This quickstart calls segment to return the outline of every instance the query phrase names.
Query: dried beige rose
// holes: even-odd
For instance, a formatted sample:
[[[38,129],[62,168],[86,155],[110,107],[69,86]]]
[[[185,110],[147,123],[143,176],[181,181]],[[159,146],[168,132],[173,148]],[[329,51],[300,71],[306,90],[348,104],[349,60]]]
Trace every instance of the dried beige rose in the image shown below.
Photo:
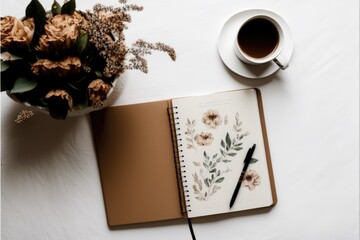
[[[21,21],[16,18],[11,16],[1,17],[1,47],[9,49],[21,48],[28,47],[32,40],[34,34],[35,26],[33,17],[24,21]]]
[[[244,186],[249,188],[251,191],[255,189],[255,186],[260,185],[261,181],[260,182],[260,177],[256,171],[254,170],[248,170],[245,174],[243,181]]]
[[[56,98],[61,98],[62,100],[66,100],[68,104],[70,111],[73,107],[73,101],[72,97],[64,90],[59,89],[55,90],[52,90],[46,94],[45,99]]]
[[[86,21],[84,17],[80,14],[75,11],[72,15],[64,14],[60,14],[55,16],[48,20],[45,26],[45,35],[42,35],[39,41],[39,45],[35,48],[40,52],[47,53],[54,51],[63,51],[73,46],[77,39],[78,35],[79,27],[82,25],[86,25]]]
[[[37,75],[41,75],[53,77],[58,77],[62,78],[67,77],[73,74],[78,73],[81,69],[81,62],[79,58],[74,56],[71,56],[67,57],[61,61],[55,62],[48,59],[41,59],[36,62],[32,65],[32,70],[33,74]]]
[[[102,80],[100,79],[95,79],[97,80],[93,80],[88,86],[88,92],[89,98],[91,102],[93,107],[99,107],[101,106],[103,101],[107,98],[107,94],[108,94],[111,88],[111,86]]]
[[[208,146],[213,142],[214,138],[212,137],[212,133],[208,133],[202,132],[199,134],[195,135],[194,140],[195,138],[196,143],[201,146]]]

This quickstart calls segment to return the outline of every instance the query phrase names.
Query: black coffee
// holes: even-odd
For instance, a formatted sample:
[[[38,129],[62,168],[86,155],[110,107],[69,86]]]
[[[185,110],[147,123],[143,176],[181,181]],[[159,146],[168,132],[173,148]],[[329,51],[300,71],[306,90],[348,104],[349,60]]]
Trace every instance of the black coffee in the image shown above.
[[[240,49],[248,55],[254,58],[262,58],[268,55],[273,52],[277,45],[279,40],[279,34],[276,28],[273,23],[266,19],[260,18],[256,18],[249,21],[243,25],[238,34],[237,38]]]

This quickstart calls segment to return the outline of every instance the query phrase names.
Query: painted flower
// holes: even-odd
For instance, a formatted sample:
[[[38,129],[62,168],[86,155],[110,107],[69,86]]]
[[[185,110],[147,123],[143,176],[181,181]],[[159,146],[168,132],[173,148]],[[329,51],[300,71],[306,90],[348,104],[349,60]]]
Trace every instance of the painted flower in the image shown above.
[[[199,134],[195,135],[194,140],[195,138],[196,143],[201,146],[208,146],[213,142],[214,138],[212,137],[212,133],[208,133],[202,132]]]
[[[214,129],[218,127],[222,122],[222,120],[220,114],[215,110],[209,110],[203,114],[203,118],[202,119],[203,123],[209,127]]]
[[[32,70],[33,74],[37,75],[41,75],[53,77],[58,77],[63,78],[79,72],[81,68],[81,62],[79,58],[74,56],[70,56],[58,62],[55,62],[48,59],[41,59],[36,62],[32,65]]]
[[[16,18],[11,16],[1,17],[1,47],[11,49],[28,47],[32,40],[35,28],[34,19],[32,18],[25,20],[26,21],[21,21]]]
[[[251,191],[255,189],[255,185],[256,186],[260,185],[261,181],[260,182],[260,177],[256,171],[254,170],[248,170],[245,174],[244,178],[243,183],[244,186],[249,188]]]
[[[107,83],[100,79],[96,79],[91,82],[88,87],[88,92],[89,98],[91,102],[93,107],[97,107],[100,104],[107,98],[107,94],[108,94],[111,88],[111,86]]]
[[[86,24],[86,19],[80,14],[75,11],[72,15],[64,14],[60,14],[53,17],[49,20],[45,26],[45,34],[40,37],[39,44],[36,48],[39,52],[47,53],[57,51],[63,51],[68,49],[72,47],[76,41],[78,36],[79,28],[82,25]]]

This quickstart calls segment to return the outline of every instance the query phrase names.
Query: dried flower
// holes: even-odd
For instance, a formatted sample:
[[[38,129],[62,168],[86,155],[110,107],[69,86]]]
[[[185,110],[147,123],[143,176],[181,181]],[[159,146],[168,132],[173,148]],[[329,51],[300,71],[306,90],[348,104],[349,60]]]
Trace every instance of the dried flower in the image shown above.
[[[15,123],[19,124],[24,122],[28,119],[29,119],[34,115],[33,111],[27,110],[21,110],[19,114],[18,113],[16,120],[15,118]]]
[[[50,99],[58,99],[62,101],[66,101],[68,106],[70,110],[73,108],[73,100],[71,96],[64,90],[59,89],[57,90],[52,90],[46,94],[45,99],[49,100]]]
[[[164,43],[149,43],[140,39],[129,47],[126,43],[124,30],[128,28],[127,24],[131,22],[130,11],[142,11],[143,7],[131,4],[127,4],[127,0],[119,0],[121,5],[117,7],[107,6],[96,3],[91,11],[82,12],[77,10],[75,0],[70,0],[61,5],[55,0],[50,11],[46,11],[39,1],[30,1],[25,12],[27,20],[21,22],[14,17],[1,18],[1,45],[2,75],[6,76],[1,90],[9,91],[14,98],[20,101],[25,101],[29,104],[47,108],[52,118],[65,119],[70,109],[82,109],[90,106],[97,108],[102,106],[112,86],[114,79],[126,70],[140,70],[146,73],[148,69],[147,62],[144,57],[155,51],[167,52],[172,60],[177,59],[174,49]],[[19,67],[23,71],[17,71]]]
[[[208,133],[202,132],[199,134],[195,135],[194,140],[195,138],[196,143],[201,146],[208,146],[213,142],[214,138],[212,137],[212,133]]]
[[[39,41],[39,45],[35,48],[39,51],[45,53],[50,53],[56,51],[63,51],[68,49],[72,47],[76,41],[78,36],[79,28],[80,25],[86,25],[86,21],[83,16],[75,11],[72,15],[64,14],[60,14],[53,17],[49,20],[45,26],[45,35],[42,35]]]
[[[53,77],[58,77],[63,78],[79,72],[81,67],[81,62],[79,58],[77,57],[70,56],[58,62],[55,62],[48,59],[41,59],[36,62],[32,65],[32,70],[33,74],[37,75],[41,75]]]
[[[88,95],[93,107],[97,107],[101,106],[103,101],[107,98],[107,94],[108,94],[111,88],[111,86],[100,79],[96,79],[89,84],[88,89]]]
[[[209,127],[214,129],[218,127],[221,123],[222,121],[221,117],[217,111],[215,110],[209,110],[203,114],[203,118],[202,119],[203,123]]]
[[[35,28],[34,19],[31,18],[24,21],[23,22],[12,16],[1,17],[1,47],[9,49],[23,48],[28,47],[33,37],[34,32]]]
[[[255,186],[260,185],[261,181],[260,182],[260,177],[256,171],[254,170],[248,170],[245,174],[243,181],[244,186],[249,188],[251,191],[255,189]]]

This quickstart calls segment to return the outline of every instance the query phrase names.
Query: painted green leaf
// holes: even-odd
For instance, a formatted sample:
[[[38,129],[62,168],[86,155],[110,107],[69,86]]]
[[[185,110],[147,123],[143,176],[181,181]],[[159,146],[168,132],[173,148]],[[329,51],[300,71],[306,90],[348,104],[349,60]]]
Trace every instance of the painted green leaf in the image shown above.
[[[207,158],[207,154],[205,150],[203,153],[204,158]]]
[[[203,166],[206,168],[208,168],[208,165],[207,164],[203,162]]]
[[[221,146],[225,148],[225,143],[222,139],[221,142]]]
[[[227,133],[226,136],[225,140],[227,145],[227,146],[231,146],[231,139],[229,133]]]
[[[71,0],[67,2],[62,6],[61,10],[61,14],[65,14],[72,15],[74,12],[76,8],[76,4],[75,0]]]
[[[218,179],[214,182],[216,183],[220,183],[226,178],[222,177]]]
[[[225,163],[231,162],[231,160],[228,160],[226,159],[222,161]]]
[[[15,81],[13,89],[12,88],[11,93],[20,93],[29,91],[33,89],[37,86],[37,82],[26,78],[24,77],[20,77],[15,80]]]
[[[222,156],[226,156],[225,152],[221,149],[220,150]]]
[[[205,185],[208,187],[210,187],[210,181],[207,177],[204,181]]]
[[[229,156],[233,157],[237,155],[236,153],[228,153]]]
[[[238,151],[242,150],[244,148],[240,147],[234,147],[233,150]]]
[[[57,15],[61,13],[61,7],[59,3],[55,0],[54,1],[52,5],[51,10],[51,11],[53,15],[53,16]]]
[[[0,64],[1,62],[1,72],[3,72],[7,70],[9,67],[10,69],[10,64],[9,63],[5,61],[1,61]]]
[[[215,168],[211,170],[210,173],[215,173],[217,169]]]
[[[251,158],[250,163],[250,164],[254,164],[254,163],[258,162],[258,160],[254,158]]]

